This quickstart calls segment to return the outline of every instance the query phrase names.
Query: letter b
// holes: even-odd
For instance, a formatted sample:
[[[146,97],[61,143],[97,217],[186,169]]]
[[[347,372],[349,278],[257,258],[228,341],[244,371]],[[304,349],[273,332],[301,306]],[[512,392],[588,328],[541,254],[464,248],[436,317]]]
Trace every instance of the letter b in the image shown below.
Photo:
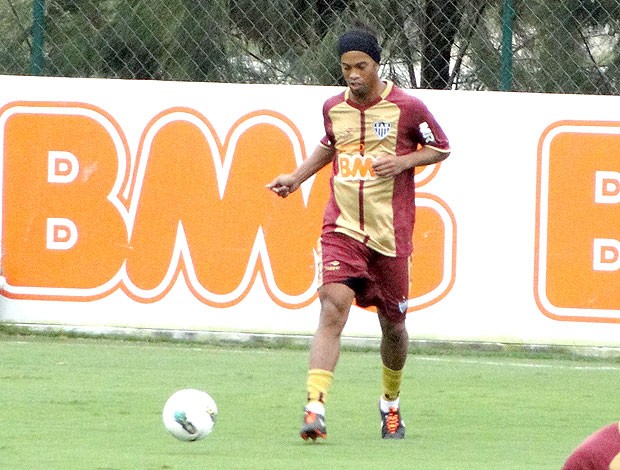
[[[121,202],[115,192],[122,189],[118,183],[124,176],[127,158],[122,135],[112,135],[116,127],[98,110],[63,104],[59,106],[23,103],[5,109],[0,118],[0,140],[4,140],[3,155],[4,171],[3,204],[3,271],[13,286],[22,290],[34,287],[48,290],[47,295],[58,288],[72,289],[75,294],[81,289],[97,289],[115,276],[126,257],[128,242],[127,227],[123,218]]]

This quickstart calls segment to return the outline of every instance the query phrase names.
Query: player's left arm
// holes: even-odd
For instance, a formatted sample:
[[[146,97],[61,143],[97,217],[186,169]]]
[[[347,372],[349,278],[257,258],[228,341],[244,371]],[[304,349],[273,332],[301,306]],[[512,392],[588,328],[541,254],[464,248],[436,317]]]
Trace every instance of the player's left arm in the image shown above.
[[[413,100],[403,107],[404,113],[404,126],[409,129],[408,133],[412,141],[418,143],[417,147],[409,153],[398,155],[380,155],[373,164],[373,168],[376,174],[381,177],[392,177],[402,172],[416,167],[436,164],[446,159],[450,154],[450,145],[447,137],[443,130],[425,104],[419,100]]]
[[[446,159],[450,154],[450,150],[445,150],[436,148],[429,146],[424,146],[408,154],[398,156],[388,155],[379,157],[373,164],[373,168],[376,174],[381,177],[392,177],[402,172],[415,167],[429,165],[438,163]]]

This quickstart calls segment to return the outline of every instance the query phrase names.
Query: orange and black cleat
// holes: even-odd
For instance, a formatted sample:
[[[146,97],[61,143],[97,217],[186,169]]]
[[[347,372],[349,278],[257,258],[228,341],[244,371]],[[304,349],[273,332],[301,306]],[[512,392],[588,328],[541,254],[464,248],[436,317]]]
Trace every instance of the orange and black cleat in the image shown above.
[[[301,438],[305,440],[311,439],[315,442],[318,437],[325,439],[327,436],[324,416],[305,409],[304,422],[300,432]]]
[[[381,420],[381,433],[383,439],[403,439],[405,436],[405,422],[401,419],[399,409],[391,407],[388,412],[383,412],[380,408]]]

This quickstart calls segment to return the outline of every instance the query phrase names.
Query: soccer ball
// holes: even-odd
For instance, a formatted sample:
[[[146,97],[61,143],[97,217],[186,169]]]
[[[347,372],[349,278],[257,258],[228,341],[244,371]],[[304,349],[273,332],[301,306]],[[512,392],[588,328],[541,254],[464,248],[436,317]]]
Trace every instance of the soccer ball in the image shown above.
[[[163,422],[167,430],[176,438],[183,441],[196,441],[205,438],[213,431],[218,411],[216,403],[208,393],[202,390],[194,389],[182,389],[172,394],[165,403],[162,414]]]

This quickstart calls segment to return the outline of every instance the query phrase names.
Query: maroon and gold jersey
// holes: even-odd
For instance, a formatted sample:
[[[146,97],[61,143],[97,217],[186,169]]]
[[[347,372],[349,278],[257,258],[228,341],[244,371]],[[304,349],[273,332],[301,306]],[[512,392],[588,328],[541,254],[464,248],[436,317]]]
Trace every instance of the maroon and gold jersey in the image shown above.
[[[620,470],[620,424],[616,422],[600,429],[585,439],[572,453],[562,468],[562,470]]]
[[[392,178],[382,178],[375,175],[372,165],[375,158],[387,155],[404,155],[416,150],[420,146],[427,146],[445,152],[449,151],[448,139],[424,103],[388,81],[385,90],[376,102],[368,106],[361,106],[349,100],[349,89],[327,100],[323,107],[324,123],[326,135],[321,141],[321,145],[336,148],[331,181],[331,195],[324,215],[323,232],[340,232],[359,240],[375,251],[388,256],[409,256],[412,251],[412,235],[415,218],[415,189],[413,168]]]

